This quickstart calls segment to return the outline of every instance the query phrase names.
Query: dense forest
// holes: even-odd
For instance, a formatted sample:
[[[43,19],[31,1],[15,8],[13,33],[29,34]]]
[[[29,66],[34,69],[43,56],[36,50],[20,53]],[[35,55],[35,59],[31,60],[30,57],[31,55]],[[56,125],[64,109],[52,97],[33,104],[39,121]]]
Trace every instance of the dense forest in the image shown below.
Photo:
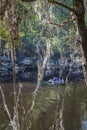
[[[3,117],[3,121],[0,117],[0,130],[63,130],[87,130],[87,96],[87,33],[87,0],[24,0],[1,0],[0,3],[0,99],[1,97],[0,104],[0,116]],[[44,102],[46,98],[47,102]],[[50,107],[50,113],[48,111]],[[71,119],[69,116],[70,113]],[[46,121],[46,117],[47,119],[47,124]]]

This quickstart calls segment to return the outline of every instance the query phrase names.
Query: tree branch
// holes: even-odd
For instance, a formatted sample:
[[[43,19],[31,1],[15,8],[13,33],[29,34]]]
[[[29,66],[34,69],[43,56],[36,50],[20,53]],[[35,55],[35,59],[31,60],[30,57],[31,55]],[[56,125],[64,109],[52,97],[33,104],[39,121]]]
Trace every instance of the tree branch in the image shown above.
[[[11,127],[12,125],[13,130],[17,130],[11,117],[11,115],[7,106],[6,99],[5,101],[5,96],[3,92],[2,87],[0,85],[0,89],[2,97],[5,110],[10,121]]]
[[[71,10],[74,14],[78,15],[77,14],[74,8],[72,8],[60,2],[52,0],[48,0],[49,3],[50,1],[50,3],[59,5],[69,10],[70,12]]]
[[[32,2],[37,0],[22,0],[22,2]]]
[[[9,4],[8,0],[7,0],[4,2],[1,1],[1,4],[0,7],[1,5],[0,9],[1,7],[0,12],[0,21],[4,15],[8,5],[9,5]]]
[[[58,26],[64,26],[64,25],[69,23],[70,22],[74,22],[72,21],[76,20],[76,18],[71,19],[71,18],[65,21],[60,24],[61,23],[55,23],[51,21],[47,23],[50,24]]]

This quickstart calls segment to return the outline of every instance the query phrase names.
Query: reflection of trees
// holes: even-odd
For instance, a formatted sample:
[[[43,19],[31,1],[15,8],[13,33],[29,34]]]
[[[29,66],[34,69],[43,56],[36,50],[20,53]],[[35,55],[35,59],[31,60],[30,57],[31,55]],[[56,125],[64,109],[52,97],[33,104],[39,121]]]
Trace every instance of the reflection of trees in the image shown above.
[[[75,90],[76,92],[75,88],[71,88],[70,87],[69,92],[67,88],[66,94],[64,99],[63,110],[63,123],[65,130],[81,130],[81,121],[80,108],[80,104],[78,100],[77,99],[76,93]]]
[[[59,89],[58,92],[57,99],[58,97],[57,105],[58,103],[57,108],[57,114],[55,119],[53,123],[49,129],[50,130],[64,130],[63,123],[63,117],[62,119],[63,115],[62,117],[63,113],[63,109],[64,95],[65,91],[64,87],[63,87]]]
[[[81,118],[80,103],[78,99],[78,97],[77,88],[73,86],[71,87],[67,87],[64,92],[64,88],[59,91],[58,92],[58,102],[57,111],[57,115],[55,120],[50,128],[50,130],[80,130],[82,129],[81,124]]]

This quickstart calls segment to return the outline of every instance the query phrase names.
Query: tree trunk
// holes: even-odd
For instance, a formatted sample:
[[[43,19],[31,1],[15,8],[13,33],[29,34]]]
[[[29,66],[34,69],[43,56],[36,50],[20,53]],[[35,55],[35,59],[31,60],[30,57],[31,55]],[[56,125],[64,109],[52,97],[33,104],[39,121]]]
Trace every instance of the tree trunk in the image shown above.
[[[83,69],[85,81],[85,82],[87,86],[87,27],[86,27],[84,15],[85,15],[84,2],[83,0],[77,0],[79,1],[75,0],[74,3],[75,1],[74,5],[75,3],[76,12],[77,16],[76,14],[77,20],[78,31],[80,36],[81,49],[83,56],[83,63],[84,61],[83,65]]]
[[[87,35],[84,39],[83,35],[81,38],[81,49],[83,57],[83,70],[86,86],[87,84]]]
[[[2,50],[1,41],[2,43],[1,38],[1,33],[0,35],[0,56],[1,54]]]

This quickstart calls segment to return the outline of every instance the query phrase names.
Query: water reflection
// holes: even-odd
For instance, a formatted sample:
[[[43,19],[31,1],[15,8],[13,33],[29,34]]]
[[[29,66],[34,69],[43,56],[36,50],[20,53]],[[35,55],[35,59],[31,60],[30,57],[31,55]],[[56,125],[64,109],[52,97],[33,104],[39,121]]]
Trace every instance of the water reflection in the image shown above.
[[[85,87],[78,85],[72,85],[66,86],[66,88],[63,86],[58,86],[54,87],[48,86],[43,86],[40,90],[37,96],[35,101],[35,105],[33,111],[28,115],[27,119],[25,119],[26,113],[29,109],[31,105],[32,99],[32,94],[35,88],[35,84],[25,83],[24,85],[23,83],[22,95],[20,101],[19,110],[20,122],[21,126],[21,130],[64,130],[87,130],[87,109],[86,105],[87,99],[87,91]],[[7,117],[6,113],[3,108],[3,104],[2,99],[0,94],[0,130],[11,130],[9,123],[8,117]],[[4,84],[3,87],[4,92],[6,96],[6,100],[11,113],[13,112],[13,93],[12,84]],[[62,127],[60,129],[59,127],[62,123]]]
[[[87,106],[86,108],[87,104],[87,88],[86,88],[83,86],[74,84],[72,85],[66,86],[65,90],[65,94],[64,95],[63,94],[61,99],[60,97],[60,103],[58,103],[57,113],[58,113],[54,122],[50,129],[51,130],[87,130]],[[61,97],[61,93],[60,96]]]
[[[77,87],[72,87],[74,88],[68,88],[66,91],[65,98],[64,98],[63,113],[63,123],[65,130],[81,130],[82,129],[81,122],[81,106],[80,101],[77,95],[76,88]]]

